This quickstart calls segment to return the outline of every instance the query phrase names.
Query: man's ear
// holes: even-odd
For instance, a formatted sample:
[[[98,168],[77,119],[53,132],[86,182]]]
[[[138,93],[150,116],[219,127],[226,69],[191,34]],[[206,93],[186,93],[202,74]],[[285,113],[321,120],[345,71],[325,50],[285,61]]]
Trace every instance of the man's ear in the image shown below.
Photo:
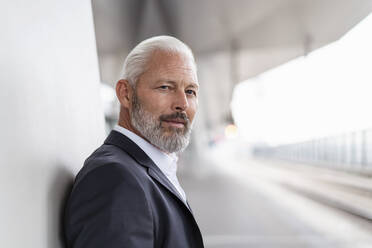
[[[119,101],[122,106],[126,108],[130,108],[130,105],[132,97],[133,91],[132,93],[132,88],[128,81],[129,80],[122,79],[118,81],[116,85],[116,94]]]

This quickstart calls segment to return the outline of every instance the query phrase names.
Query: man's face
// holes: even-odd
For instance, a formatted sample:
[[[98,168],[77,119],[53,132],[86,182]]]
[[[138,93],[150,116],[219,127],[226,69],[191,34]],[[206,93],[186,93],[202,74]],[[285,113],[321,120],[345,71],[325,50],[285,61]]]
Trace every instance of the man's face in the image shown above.
[[[179,54],[156,51],[152,56],[148,64],[147,70],[140,76],[136,86],[132,100],[131,113],[131,125],[140,132],[148,141],[162,150],[169,153],[182,151],[188,144],[192,125],[197,108],[198,102],[198,86],[196,72],[191,62],[184,56]]]

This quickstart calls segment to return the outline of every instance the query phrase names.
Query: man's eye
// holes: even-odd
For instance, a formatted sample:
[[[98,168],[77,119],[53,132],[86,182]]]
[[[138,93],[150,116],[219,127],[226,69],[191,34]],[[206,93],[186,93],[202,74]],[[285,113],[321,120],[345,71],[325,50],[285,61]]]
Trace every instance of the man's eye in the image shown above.
[[[196,97],[196,91],[192,90],[186,90],[186,93],[190,95],[195,95]]]
[[[158,88],[163,89],[165,90],[170,88],[170,86],[164,85],[163,85]]]

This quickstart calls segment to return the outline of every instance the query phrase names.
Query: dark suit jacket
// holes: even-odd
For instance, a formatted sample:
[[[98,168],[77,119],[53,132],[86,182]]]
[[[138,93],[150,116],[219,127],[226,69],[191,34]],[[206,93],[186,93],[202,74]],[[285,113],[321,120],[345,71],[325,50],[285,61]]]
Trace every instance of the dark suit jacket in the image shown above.
[[[84,166],[77,176],[65,210],[64,229],[68,248],[202,248],[203,244],[201,233],[190,209],[181,199],[178,192],[152,160],[131,140],[119,132],[112,131],[102,146],[97,149],[85,162]]]

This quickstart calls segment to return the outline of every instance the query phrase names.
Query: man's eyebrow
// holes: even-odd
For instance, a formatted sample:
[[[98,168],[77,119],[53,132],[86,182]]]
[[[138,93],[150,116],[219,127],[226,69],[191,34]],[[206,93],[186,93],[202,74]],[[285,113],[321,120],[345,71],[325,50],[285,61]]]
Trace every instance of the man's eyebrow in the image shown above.
[[[160,79],[155,82],[157,83],[163,82],[175,85],[177,83],[175,81],[168,79]]]
[[[191,83],[187,86],[190,87],[194,88],[199,89],[199,85],[195,83]]]
[[[155,82],[157,83],[163,82],[168,83],[174,85],[178,84],[174,81],[169,79],[160,79]],[[199,87],[200,86],[196,83],[192,82],[193,83],[188,83],[190,84],[186,87],[192,87],[198,89]]]

